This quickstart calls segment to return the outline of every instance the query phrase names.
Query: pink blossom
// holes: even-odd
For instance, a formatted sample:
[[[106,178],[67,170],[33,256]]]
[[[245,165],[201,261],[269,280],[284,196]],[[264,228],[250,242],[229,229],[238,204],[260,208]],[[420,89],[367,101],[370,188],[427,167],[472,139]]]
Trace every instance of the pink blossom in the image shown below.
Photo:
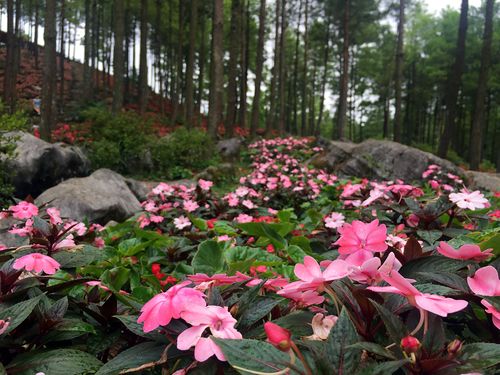
[[[27,271],[33,271],[37,273],[43,272],[47,274],[55,274],[60,267],[60,265],[57,261],[50,257],[39,253],[32,253],[21,257],[15,260],[13,264],[13,268],[17,270],[25,269]]]
[[[32,219],[28,219],[24,224],[23,226],[19,227],[15,227],[9,230],[8,232],[12,234],[15,234],[19,236],[23,237],[27,236],[31,234],[33,230],[33,221]]]
[[[75,241],[74,243],[74,238],[72,234],[69,234],[63,239],[56,243],[54,247],[53,248],[54,252],[56,250],[60,250],[66,248],[72,248],[76,246]]]
[[[331,229],[335,229],[341,227],[345,222],[345,218],[343,214],[342,213],[332,212],[331,214],[324,218],[325,226],[326,227]]]
[[[192,200],[185,200],[183,203],[183,207],[187,212],[191,212],[195,211],[199,207],[198,203]]]
[[[360,265],[353,264],[353,270],[349,277],[350,279],[358,282],[364,284],[372,284],[380,282],[382,279],[382,275],[390,273],[393,270],[399,270],[402,266],[402,265],[391,251],[386,259],[382,265],[381,263],[381,259],[377,257],[373,257],[365,261]]]
[[[2,244],[0,244],[0,251],[3,251],[7,249],[7,246],[6,246]]]
[[[246,214],[239,214],[235,219],[236,222],[241,223],[248,223],[253,221],[253,217]]]
[[[86,232],[87,228],[84,223],[73,221],[69,221],[64,225],[64,229],[69,229],[70,234],[71,233],[75,233],[79,236],[83,236]]]
[[[209,191],[212,186],[213,186],[213,182],[212,181],[202,180],[204,179],[199,179],[198,182],[198,184],[202,190],[207,191]]]
[[[182,312],[191,309],[195,310],[205,308],[206,304],[205,299],[205,295],[201,292],[192,288],[185,288],[191,281],[185,281],[172,287],[165,292],[157,295],[147,302],[141,309],[141,314],[138,319],[137,323],[144,323],[143,332],[149,332],[160,326],[168,325],[171,319],[179,319]]]
[[[62,220],[60,216],[60,211],[56,208],[50,207],[52,208],[48,208],[46,211],[50,219],[50,222],[54,225],[62,224]]]
[[[323,303],[325,299],[323,296],[319,295],[317,291],[313,290],[309,290],[303,291],[282,289],[278,294],[284,297],[292,300],[300,307],[305,307],[313,305],[318,305]]]
[[[242,279],[241,277],[236,275],[234,276],[229,276],[225,274],[215,274],[211,276],[201,273],[196,274],[187,276],[189,280],[196,284],[199,284],[207,282],[213,282],[213,285],[217,286],[220,285],[229,285],[238,282],[243,281],[251,278],[248,276],[246,276],[246,279]]]
[[[466,189],[462,189],[459,193],[451,193],[449,196],[450,201],[454,203],[459,207],[463,209],[467,209],[472,210],[481,209],[489,207],[489,202],[479,190],[473,191],[475,192],[470,192]]]
[[[356,220],[349,224],[345,224],[337,230],[341,235],[335,244],[339,245],[339,254],[352,254],[361,250],[375,252],[384,252],[388,246],[385,242],[387,235],[387,230],[385,225],[379,225],[379,221],[375,220],[369,223],[365,223]]]
[[[500,280],[498,272],[493,266],[488,266],[480,268],[476,271],[473,277],[468,277],[467,282],[470,288],[475,294],[483,296],[500,296]]]
[[[150,221],[155,223],[159,223],[163,222],[165,218],[163,216],[157,215],[151,215],[150,217]]]
[[[180,216],[180,217],[174,219],[174,223],[175,227],[179,230],[182,230],[187,227],[191,226],[191,222],[188,218],[184,216]]]
[[[454,259],[467,260],[473,260],[477,262],[481,262],[487,259],[493,255],[492,253],[493,249],[492,248],[482,251],[478,245],[468,244],[463,244],[460,248],[456,250],[447,243],[442,241],[438,247],[437,246],[437,251],[442,255],[446,257]]]
[[[491,303],[484,299],[480,302],[486,307],[485,312],[491,314],[492,314],[492,321],[496,328],[500,330],[500,310],[496,309]]]
[[[0,319],[0,335],[1,335],[6,332],[10,324],[10,322],[2,319],[1,321]]]
[[[217,338],[232,339],[242,339],[242,335],[234,327],[237,322],[229,312],[227,307],[213,306],[208,306],[201,309],[195,309],[182,312],[180,317],[193,326],[181,332],[177,339],[177,348],[181,350],[187,350],[192,347],[195,346],[194,356],[197,361],[202,362],[214,355],[221,361],[225,361],[225,357],[219,347],[209,338],[202,337],[204,331],[208,328],[213,336]]]
[[[93,245],[98,248],[100,249],[104,248],[105,244],[105,243],[104,239],[100,237],[96,237],[93,242]]]
[[[31,203],[24,201],[22,201],[17,204],[18,205],[10,206],[9,209],[11,211],[14,218],[22,220],[23,219],[29,219],[33,217],[34,216],[38,215],[38,207],[35,205]]]
[[[368,289],[377,292],[383,292],[399,294],[405,296],[410,304],[418,308],[418,309],[431,312],[440,316],[446,317],[449,313],[453,313],[462,310],[467,306],[468,302],[464,300],[457,300],[437,295],[429,294],[420,292],[410,283],[415,281],[414,280],[406,279],[395,270],[393,270],[389,273],[381,275],[384,281],[385,281],[392,286],[374,287],[368,287]]]
[[[313,318],[311,324],[313,331],[313,335],[304,338],[310,340],[326,340],[328,337],[332,328],[333,328],[337,321],[338,317],[333,315],[329,315],[325,316],[325,315],[321,313],[317,313]]]

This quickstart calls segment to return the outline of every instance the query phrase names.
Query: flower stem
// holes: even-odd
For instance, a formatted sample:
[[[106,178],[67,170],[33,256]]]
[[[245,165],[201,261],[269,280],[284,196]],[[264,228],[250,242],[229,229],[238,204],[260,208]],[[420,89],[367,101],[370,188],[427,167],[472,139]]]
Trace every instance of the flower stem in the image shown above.
[[[312,371],[310,367],[305,359],[303,355],[299,349],[293,341],[292,340],[291,345],[292,349],[294,350],[300,360],[303,364],[307,375],[313,375]]]
[[[341,314],[340,313],[339,303],[336,295],[330,285],[325,285],[325,290],[329,296],[330,296],[335,307],[337,312],[337,315]]]

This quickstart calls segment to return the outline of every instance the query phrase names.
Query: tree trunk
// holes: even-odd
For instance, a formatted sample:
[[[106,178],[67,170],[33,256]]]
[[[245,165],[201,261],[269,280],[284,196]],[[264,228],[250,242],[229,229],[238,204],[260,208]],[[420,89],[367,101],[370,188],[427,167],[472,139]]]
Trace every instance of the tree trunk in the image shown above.
[[[15,73],[16,71],[15,66],[15,44],[17,41],[14,32],[14,0],[7,0],[7,32],[6,55],[4,79],[4,101],[8,107],[9,113],[13,113],[15,106],[15,91],[16,89],[15,84],[16,80]]]
[[[65,1],[61,0],[60,17],[60,45],[59,74],[60,78],[59,93],[59,110],[61,114],[64,109],[64,73],[65,51],[64,43],[65,39],[64,37],[65,35]]]
[[[201,34],[199,59],[198,63],[199,67],[198,86],[197,100],[196,109],[197,114],[201,114],[201,108],[203,99],[204,87],[205,70],[206,50],[206,20],[205,11],[203,11],[201,17]]]
[[[327,19],[327,29],[325,35],[325,41],[323,65],[323,75],[321,85],[321,93],[320,98],[319,113],[317,123],[315,127],[315,131],[314,134],[316,137],[320,135],[321,131],[321,124],[323,119],[324,105],[324,99],[328,74],[328,64],[330,49],[330,20]]]
[[[303,57],[302,74],[301,97],[301,135],[305,136],[307,132],[307,78],[308,56],[308,28],[309,4],[309,0],[305,0],[305,9],[304,32],[304,48]]]
[[[264,54],[263,56],[265,34],[266,12],[266,0],[260,0],[259,23],[258,40],[257,44],[256,59],[255,85],[254,90],[255,90],[252,104],[251,123],[251,129],[250,131],[252,139],[255,137],[259,122],[260,114],[260,98],[261,90],[262,74],[264,59]]]
[[[303,0],[300,0],[299,7],[298,21],[296,31],[296,40],[294,57],[293,80],[293,118],[291,128],[292,134],[298,134],[298,128],[297,113],[298,109],[297,107],[298,101],[297,89],[298,81],[298,74],[299,56],[300,34],[300,28],[302,12]]]
[[[213,5],[212,38],[211,68],[212,72],[211,77],[211,83],[209,99],[208,133],[211,138],[215,139],[217,135],[217,128],[221,120],[222,116],[223,74],[223,18],[223,0],[214,0]]]
[[[39,36],[39,10],[40,6],[39,1],[35,1],[35,19],[34,40],[34,48],[35,66],[37,70],[39,67],[39,50],[38,46],[39,40],[38,42]]]
[[[280,136],[284,133],[285,125],[285,105],[286,83],[286,73],[285,66],[286,68],[285,60],[286,56],[285,55],[286,50],[285,39],[287,25],[286,14],[286,0],[282,0],[281,9],[281,24],[280,43],[279,68],[279,110],[278,131]]]
[[[493,22],[494,0],[487,0],[486,4],[485,21],[483,43],[481,57],[481,64],[478,84],[476,96],[471,138],[470,143],[470,168],[473,170],[478,170],[481,161],[482,147],[482,136],[484,107],[488,83],[491,58],[491,49],[493,29]]]
[[[46,0],[45,24],[44,33],[44,70],[42,86],[41,121],[41,126],[40,131],[41,137],[45,140],[50,141],[51,137],[51,130],[55,122],[54,102],[56,86],[56,69],[57,65],[56,52],[56,0]]]
[[[455,55],[455,59],[452,70],[448,80],[446,100],[447,115],[444,130],[441,136],[438,149],[438,156],[445,158],[447,155],[449,145],[455,131],[456,123],[457,102],[460,85],[465,63],[465,54],[466,36],[468,24],[468,0],[462,0],[457,42]]]
[[[115,26],[114,35],[113,70],[114,80],[112,109],[115,114],[119,112],[123,105],[124,68],[124,50],[123,45],[125,29],[125,15],[124,0],[115,0],[114,5],[114,28]]]
[[[183,48],[184,42],[184,5],[183,0],[179,0],[179,16],[178,23],[179,27],[177,49],[176,55],[177,59],[177,69],[176,67],[174,82],[175,82],[174,93],[172,100],[173,103],[172,120],[174,124],[176,123],[182,98],[181,88],[182,86],[183,64],[184,60]]]
[[[343,41],[342,64],[342,70],[340,82],[339,104],[337,116],[337,139],[341,139],[344,138],[344,131],[347,119],[347,99],[348,95],[349,73],[349,23],[350,17],[349,12],[350,4],[350,0],[346,0],[344,4],[343,27]]]
[[[239,52],[241,41],[241,33],[239,32],[240,20],[240,6],[241,8],[240,0],[232,0],[231,5],[230,41],[229,50],[228,78],[227,95],[227,105],[226,112],[227,110],[225,121],[226,137],[232,137],[234,132],[234,128],[236,117],[237,95],[237,67]]]
[[[248,65],[250,50],[249,46],[250,42],[250,1],[246,0],[246,7],[243,3],[241,7],[241,14],[240,18],[241,22],[241,30],[242,40],[240,62],[240,87],[239,110],[237,122],[241,128],[245,128],[246,126],[247,107],[248,71]],[[246,22],[242,22],[244,18]]]
[[[276,0],[276,9],[275,14],[276,18],[275,23],[275,33],[274,50],[273,67],[271,72],[272,76],[270,85],[269,110],[266,120],[266,135],[269,136],[271,132],[274,127],[274,123],[276,118],[276,89],[279,73],[279,52],[280,18],[281,0]]]
[[[398,36],[397,41],[397,45],[395,75],[395,104],[394,127],[394,132],[393,139],[397,142],[401,142],[402,134],[401,116],[402,106],[402,84],[403,74],[404,52],[404,39],[405,9],[405,0],[400,0],[399,9]]]
[[[186,92],[185,121],[188,127],[192,127],[193,123],[194,107],[194,76],[195,54],[196,40],[198,25],[198,6],[199,8],[198,0],[191,0],[191,15],[190,24],[189,45],[189,49],[186,73]]]
[[[148,30],[148,0],[141,0],[141,17],[140,24],[141,22],[140,40],[139,85],[139,111],[142,115],[146,111],[148,102],[148,77],[147,54]]]
[[[83,92],[82,99],[85,101],[89,99],[92,85],[90,65],[91,52],[92,48],[91,24],[90,19],[90,6],[91,0],[85,0],[85,20],[84,43],[84,51],[83,74]]]

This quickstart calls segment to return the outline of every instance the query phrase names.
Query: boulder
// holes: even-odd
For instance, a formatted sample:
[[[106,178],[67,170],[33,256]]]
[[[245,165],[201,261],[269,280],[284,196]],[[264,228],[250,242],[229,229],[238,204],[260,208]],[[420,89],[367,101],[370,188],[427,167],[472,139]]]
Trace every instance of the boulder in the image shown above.
[[[390,180],[399,179],[409,182],[422,179],[422,174],[430,164],[436,164],[440,166],[446,171],[459,175],[463,175],[463,171],[451,162],[424,151],[395,142],[383,140],[367,140],[359,144],[345,142],[333,141],[317,160],[313,161],[314,165],[345,176],[351,176]],[[318,159],[322,161],[322,166],[318,165]]]
[[[14,234],[8,233],[8,230],[15,224],[20,222],[12,218],[8,218],[6,219],[0,219],[0,245],[3,245],[7,247],[17,247],[25,245],[28,243],[28,238],[19,236]]]
[[[238,160],[239,158],[242,145],[242,141],[238,138],[233,138],[222,140],[217,143],[216,148],[219,153],[224,161],[230,161],[230,162]]]
[[[15,197],[24,198],[29,195],[36,197],[48,188],[56,185],[67,178],[86,176],[90,173],[90,162],[81,149],[75,146],[68,145],[61,143],[52,144],[44,141],[28,133],[22,132],[11,132],[6,136],[13,136],[17,146],[14,158],[9,161],[9,168],[14,171],[13,182],[15,189]]]
[[[494,192],[496,191],[500,191],[500,174],[496,173],[491,173],[475,171],[467,171],[466,176],[469,184],[467,185],[472,189],[477,189],[485,191],[490,191]]]
[[[210,166],[195,176],[193,177],[196,181],[200,179],[208,180],[216,182],[219,182],[231,176],[235,176],[237,169],[235,165],[230,163],[222,163]]]
[[[91,222],[95,222],[103,225],[112,220],[119,222],[123,221],[130,217],[141,209],[140,202],[130,190],[124,177],[117,173],[107,169],[99,169],[89,176],[82,178],[73,178],[65,181],[54,187],[47,190],[36,199],[35,203],[38,205],[47,204],[59,208],[62,216],[74,219],[80,221],[87,219]]]

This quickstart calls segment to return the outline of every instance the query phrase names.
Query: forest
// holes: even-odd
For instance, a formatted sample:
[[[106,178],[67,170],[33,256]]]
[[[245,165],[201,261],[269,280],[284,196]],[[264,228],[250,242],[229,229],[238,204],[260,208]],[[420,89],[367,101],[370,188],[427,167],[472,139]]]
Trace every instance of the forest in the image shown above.
[[[500,373],[500,8],[493,0],[0,0],[0,375],[108,375],[131,374],[172,375],[266,374],[271,375],[492,375]]]

